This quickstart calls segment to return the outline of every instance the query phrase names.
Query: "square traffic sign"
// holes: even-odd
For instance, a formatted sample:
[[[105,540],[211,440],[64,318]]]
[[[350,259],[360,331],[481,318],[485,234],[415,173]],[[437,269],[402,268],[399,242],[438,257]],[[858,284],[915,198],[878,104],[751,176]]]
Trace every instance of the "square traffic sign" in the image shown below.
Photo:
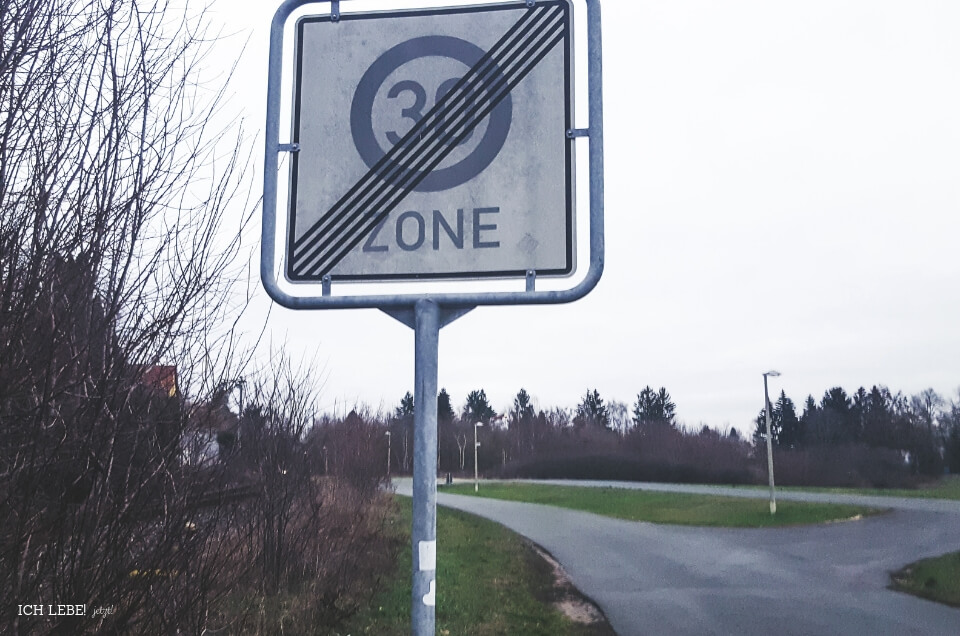
[[[284,274],[291,283],[323,280],[372,281],[509,277],[570,275],[575,270],[574,161],[572,82],[572,12],[568,0],[539,0],[532,7],[519,3],[304,17],[297,22],[293,140],[298,149],[293,156]]]

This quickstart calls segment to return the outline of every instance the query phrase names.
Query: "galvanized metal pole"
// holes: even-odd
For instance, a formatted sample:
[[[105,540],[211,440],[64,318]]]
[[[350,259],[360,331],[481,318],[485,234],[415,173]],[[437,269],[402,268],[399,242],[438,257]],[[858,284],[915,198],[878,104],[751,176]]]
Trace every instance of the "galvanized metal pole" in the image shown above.
[[[768,392],[768,374],[764,373],[765,410],[766,424],[767,457],[770,494],[770,511],[771,515],[775,515],[776,511],[776,507],[772,445],[771,423],[770,404]]]
[[[412,633],[416,636],[435,636],[436,576],[436,526],[437,426],[438,347],[440,324],[440,307],[429,298],[416,301],[414,314],[415,348],[415,386],[412,548],[413,562],[412,585]]]

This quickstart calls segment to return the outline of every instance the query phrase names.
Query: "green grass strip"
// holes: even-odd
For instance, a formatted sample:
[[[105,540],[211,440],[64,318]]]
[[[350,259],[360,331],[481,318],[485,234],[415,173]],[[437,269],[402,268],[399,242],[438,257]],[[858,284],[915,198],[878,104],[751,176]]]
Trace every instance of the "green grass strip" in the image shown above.
[[[960,475],[950,475],[942,478],[933,483],[922,485],[915,489],[848,488],[834,487],[783,487],[782,490],[796,492],[820,492],[825,493],[914,498],[960,500]],[[744,488],[763,488],[759,486],[748,486]]]
[[[552,606],[554,589],[552,570],[520,536],[493,522],[458,511],[438,507],[438,522],[436,635],[441,636],[488,636],[508,634],[539,636],[595,636],[612,633],[606,625],[587,626],[573,622]],[[385,591],[376,597],[368,608],[350,621],[340,633],[346,635],[406,636],[410,633],[411,589],[411,553],[409,535],[411,516],[411,500],[397,496],[398,514],[395,528],[407,538],[396,569],[386,581]]]
[[[777,515],[770,515],[768,500],[648,491],[618,488],[573,487],[535,484],[493,482],[481,483],[479,496],[507,500],[543,504],[583,511],[626,520],[681,525],[748,528],[776,527],[841,521],[882,512],[881,510],[861,506],[783,501],[777,501]],[[474,496],[473,484],[459,484],[443,487],[442,492]]]
[[[937,557],[923,560],[907,566],[902,570],[891,575],[894,588],[920,597],[958,607],[960,607],[960,551]]]

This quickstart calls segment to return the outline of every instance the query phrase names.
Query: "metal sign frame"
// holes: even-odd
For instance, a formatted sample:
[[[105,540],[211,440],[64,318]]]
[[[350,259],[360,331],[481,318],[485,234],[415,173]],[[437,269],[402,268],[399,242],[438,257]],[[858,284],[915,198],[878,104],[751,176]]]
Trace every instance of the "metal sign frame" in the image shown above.
[[[286,0],[278,9],[271,24],[264,164],[264,188],[261,255],[261,280],[270,297],[280,305],[293,309],[379,308],[413,327],[413,309],[418,301],[429,299],[443,307],[461,311],[481,305],[523,305],[568,303],[583,297],[595,287],[602,275],[604,260],[603,205],[603,131],[602,108],[602,65],[599,0],[584,0],[587,8],[588,128],[567,130],[567,138],[585,138],[588,145],[589,177],[589,267],[583,279],[573,287],[565,290],[536,291],[536,271],[527,271],[525,291],[380,294],[336,296],[330,294],[332,281],[330,275],[322,277],[321,295],[306,296],[293,294],[281,287],[277,274],[277,210],[279,159],[280,153],[297,152],[297,144],[280,142],[283,51],[284,32],[289,18],[298,8],[310,4],[325,4],[312,0]],[[331,19],[340,20],[340,0],[332,0],[328,3]],[[535,8],[536,0],[518,0],[517,4]]]

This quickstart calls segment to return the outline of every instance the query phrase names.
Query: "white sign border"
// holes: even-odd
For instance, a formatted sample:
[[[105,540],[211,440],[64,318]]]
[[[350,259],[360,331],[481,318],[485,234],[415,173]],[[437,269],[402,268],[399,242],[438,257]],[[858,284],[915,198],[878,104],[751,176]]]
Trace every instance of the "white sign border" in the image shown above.
[[[588,128],[569,130],[568,136],[584,138],[588,142],[589,188],[589,267],[583,279],[570,288],[559,290],[535,290],[535,277],[527,276],[525,291],[488,291],[452,293],[387,293],[332,295],[329,281],[323,280],[322,290],[312,285],[305,294],[293,293],[279,284],[277,260],[277,223],[278,179],[281,153],[297,152],[294,144],[280,141],[282,107],[285,29],[292,14],[305,5],[318,3],[314,0],[285,0],[275,13],[271,24],[264,154],[264,181],[260,271],[262,284],[270,297],[283,307],[298,310],[324,309],[375,308],[389,312],[411,312],[418,301],[432,300],[454,313],[478,306],[553,304],[573,302],[583,297],[595,288],[602,276],[605,260],[604,209],[603,104],[601,13],[600,0],[581,0],[586,6]],[[536,3],[528,0],[528,7]],[[340,4],[331,2],[332,7]]]

